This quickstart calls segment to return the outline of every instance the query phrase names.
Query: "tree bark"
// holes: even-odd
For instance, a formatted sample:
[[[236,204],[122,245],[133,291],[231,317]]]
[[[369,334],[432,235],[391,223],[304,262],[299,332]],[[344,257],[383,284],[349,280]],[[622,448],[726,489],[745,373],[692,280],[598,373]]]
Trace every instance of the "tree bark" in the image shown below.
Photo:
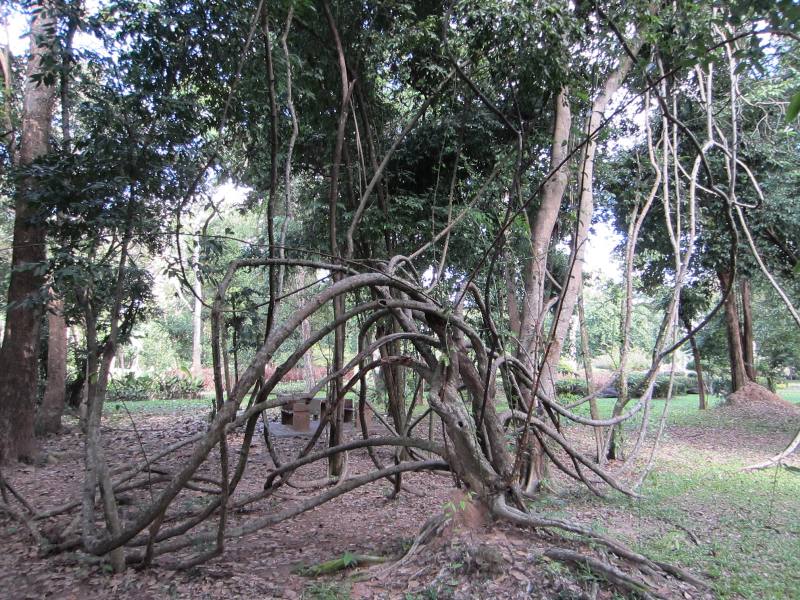
[[[754,354],[755,348],[753,328],[751,289],[749,279],[742,277],[739,282],[742,311],[742,327],[741,331],[743,352],[743,356],[746,374],[750,380],[756,381],[757,374],[755,366],[755,358]]]
[[[571,125],[571,114],[566,89],[561,89],[555,100],[554,121],[550,168],[552,175],[543,187],[542,200],[531,227],[531,258],[525,268],[524,276],[525,284],[524,296],[519,317],[519,335],[518,356],[532,374],[538,370],[537,352],[546,303],[544,296],[548,254],[550,242],[568,180],[568,144]],[[538,482],[547,478],[547,471],[544,452],[539,446],[538,440],[532,440],[530,454],[530,464],[523,468],[523,478],[527,489],[532,490],[538,487]],[[523,399],[526,403],[538,402],[533,394]]]
[[[542,310],[545,303],[544,296],[548,250],[568,179],[568,143],[571,124],[571,114],[566,90],[561,90],[555,99],[554,114],[554,124],[550,168],[553,174],[543,187],[542,200],[533,220],[531,228],[531,258],[526,268],[524,297],[520,316],[520,345],[523,351],[520,357],[530,367],[537,367],[530,362],[534,354],[543,315]]]
[[[313,350],[310,350],[303,355],[302,362],[302,368],[305,385],[305,391],[310,392],[316,382],[313,358]],[[297,270],[295,289],[305,289],[310,283],[307,269],[301,268]],[[311,324],[309,319],[303,319],[300,329],[302,341],[305,345],[311,337]],[[301,298],[306,298],[301,291]]]
[[[199,262],[200,258],[200,239],[198,239],[194,251],[195,270],[194,291],[193,316],[192,355],[191,371],[193,376],[198,378],[202,377],[202,352],[203,330],[202,310],[203,308],[203,292]]]
[[[55,299],[51,301],[47,317],[48,325],[47,382],[39,413],[37,417],[36,430],[38,434],[56,433],[60,431],[61,425],[61,418],[65,407],[66,391],[67,335],[66,321],[63,314],[64,302],[60,299]]]
[[[578,299],[578,309],[581,350],[584,365],[585,377],[587,385],[587,394],[594,393],[593,374],[590,350],[588,328],[586,323],[583,288]],[[593,429],[596,447],[596,459],[598,463],[602,463],[603,457],[604,437],[602,428],[594,427]],[[592,419],[596,420],[600,419],[599,409],[596,398],[592,398],[589,402],[590,408],[590,415]]]
[[[594,180],[593,174],[598,135],[602,125],[606,108],[613,97],[619,89],[633,64],[634,59],[627,55],[621,58],[619,66],[609,74],[602,88],[593,101],[586,131],[588,138],[583,155],[582,166],[579,176],[580,198],[577,217],[578,221],[575,235],[574,256],[570,274],[561,296],[552,338],[548,346],[543,363],[541,377],[541,388],[546,395],[554,397],[558,361],[560,357],[564,339],[568,331],[582,283],[585,251],[594,208],[593,186]],[[643,42],[638,39],[630,45],[631,55],[636,56]]]
[[[731,392],[739,391],[749,380],[746,369],[740,329],[740,324],[736,300],[735,289],[731,287],[734,283],[732,273],[725,271],[718,271],[718,277],[723,290],[731,288],[724,305],[724,313],[727,332],[731,379]]]
[[[50,302],[47,316],[48,326],[47,380],[40,410],[37,416],[36,429],[37,434],[57,433],[60,429],[66,398],[67,352],[67,326],[64,314],[64,300],[53,298]],[[69,20],[63,45],[61,61],[60,94],[62,149],[63,155],[68,156],[72,153],[70,82],[70,74],[73,57],[73,41],[78,25],[77,16],[71,15]]]
[[[707,407],[705,392],[705,387],[701,362],[701,357],[695,336],[689,336],[690,347],[691,347],[697,380],[699,400],[698,408],[704,411]],[[682,320],[687,333],[692,332],[692,326],[690,320],[684,316]]]
[[[38,365],[39,337],[43,308],[41,294],[45,283],[44,270],[46,257],[45,228],[35,221],[36,208],[30,200],[37,182],[28,176],[20,183],[15,196],[15,216],[13,236],[12,270],[8,292],[5,332],[0,358],[3,367],[0,371],[0,461],[30,457],[35,453],[34,421],[38,379]],[[56,90],[54,86],[35,81],[54,31],[54,22],[48,3],[34,3],[30,34],[31,52],[27,67],[24,92],[21,137],[18,157],[20,166],[28,165],[50,151],[49,141]]]
[[[341,257],[337,236],[337,204],[339,197],[339,173],[341,165],[344,141],[349,112],[349,102],[353,88],[349,80],[344,52],[336,23],[327,1],[323,1],[323,8],[336,50],[341,84],[341,102],[339,110],[337,130],[330,173],[329,194],[329,231],[330,253],[336,260]],[[339,402],[340,391],[343,384],[341,375],[331,381],[330,399],[336,404],[335,413],[330,423],[329,445],[334,446],[341,444],[344,415],[344,401]],[[343,366],[346,331],[343,323],[334,330],[333,371],[338,372]],[[341,475],[344,469],[344,455],[336,454],[329,457],[329,473],[332,477]],[[333,298],[333,310],[334,320],[339,319],[345,312],[344,296],[340,295]],[[338,271],[333,274],[334,283],[342,278]]]
[[[520,323],[519,304],[517,295],[516,284],[512,267],[507,256],[504,265],[504,273],[506,285],[506,296],[509,321],[509,326],[512,334],[519,337],[520,333]]]

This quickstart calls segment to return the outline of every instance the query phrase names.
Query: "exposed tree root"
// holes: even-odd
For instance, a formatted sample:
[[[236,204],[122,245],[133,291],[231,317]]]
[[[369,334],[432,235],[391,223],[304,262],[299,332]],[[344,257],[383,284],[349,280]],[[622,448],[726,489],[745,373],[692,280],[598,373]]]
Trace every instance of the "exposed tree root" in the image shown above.
[[[498,496],[493,503],[492,512],[496,517],[507,520],[521,526],[561,530],[580,535],[595,543],[603,545],[616,555],[638,565],[643,571],[654,573],[660,572],[665,573],[690,584],[701,590],[709,590],[709,585],[681,568],[671,564],[652,560],[630,549],[623,544],[607,536],[588,529],[562,520],[539,517],[533,514],[529,514],[509,506],[503,496]]]
[[[384,577],[393,571],[400,568],[408,563],[415,555],[421,546],[425,545],[434,537],[440,533],[447,520],[444,514],[431,517],[424,525],[408,550],[400,559],[388,565],[375,575],[379,578]]]
[[[642,580],[631,576],[612,565],[580,553],[562,548],[551,548],[544,553],[545,557],[562,562],[585,567],[604,578],[610,583],[624,590],[638,594],[645,597],[653,596],[659,598],[667,598]]]

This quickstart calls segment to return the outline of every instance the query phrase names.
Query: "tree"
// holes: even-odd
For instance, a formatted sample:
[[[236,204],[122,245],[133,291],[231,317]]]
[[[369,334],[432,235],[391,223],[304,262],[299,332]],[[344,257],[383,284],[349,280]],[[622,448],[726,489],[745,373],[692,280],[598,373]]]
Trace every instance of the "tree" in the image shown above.
[[[517,524],[570,532],[643,564],[681,576],[681,571],[645,559],[585,527],[531,513],[524,495],[544,490],[546,464],[600,494],[600,484],[629,495],[633,490],[574,446],[566,420],[599,429],[614,427],[647,407],[660,363],[676,348],[680,298],[696,248],[695,215],[701,158],[691,149],[689,175],[672,176],[684,159],[673,141],[681,128],[669,119],[681,90],[664,64],[676,24],[713,13],[683,5],[477,2],[399,4],[367,1],[312,5],[191,3],[167,1],[157,6],[122,3],[113,30],[114,60],[102,61],[80,111],[84,150],[57,165],[51,211],[67,214],[55,274],[74,293],[88,340],[89,390],[84,487],[78,528],[67,531],[57,547],[111,557],[117,570],[129,563],[149,564],[165,554],[202,548],[181,566],[195,565],[224,552],[226,540],[281,522],[367,483],[387,478],[399,494],[404,471],[446,469],[497,517]],[[110,363],[128,324],[142,315],[151,285],[135,256],[164,253],[165,240],[176,239],[173,273],[190,287],[181,227],[206,182],[223,173],[252,186],[251,206],[266,230],[238,242],[226,230],[220,269],[203,280],[214,292],[210,313],[215,402],[209,426],[120,475],[108,472],[100,423]],[[644,96],[646,163],[620,209],[628,234],[626,279],[619,310],[622,374],[630,342],[634,240],[658,194],[666,234],[669,290],[642,396],[626,413],[624,403],[611,419],[584,418],[558,400],[555,372],[583,278],[584,245],[604,187],[600,158],[611,152],[608,112],[623,88],[662,93],[657,109]],[[329,403],[316,433],[295,457],[279,456],[263,428],[274,463],[259,492],[242,497],[242,485],[263,413],[287,402],[273,393],[281,379],[328,337],[333,337],[334,357],[330,371],[309,385],[312,395],[327,388]],[[363,419],[360,438],[344,442],[339,427],[347,393],[358,391],[360,413],[368,410],[367,375],[378,369],[390,376],[392,412],[388,435],[374,436]],[[232,526],[228,512],[272,496],[309,463],[327,461],[330,476],[306,499]],[[441,424],[442,441],[420,438],[404,379],[425,385],[431,421]],[[329,273],[305,300],[281,304],[285,276],[300,269]],[[353,449],[395,448],[392,465],[373,452],[375,471],[346,476],[345,457]],[[183,447],[180,466],[155,482],[136,480],[136,475]],[[201,470],[210,487],[196,507],[174,510]],[[143,495],[135,513],[121,520],[115,491],[122,485]],[[287,246],[279,248],[276,224],[287,224]],[[327,447],[314,451],[326,425],[331,425]],[[511,406],[505,411],[497,386],[502,385]],[[212,257],[200,256],[202,269],[214,269]],[[273,52],[279,29],[284,53]],[[279,189],[280,160],[288,173]],[[647,436],[644,418],[636,449]],[[710,28],[710,21],[698,19],[692,26]],[[517,53],[511,62],[502,47]]]
[[[0,358],[3,368],[0,374],[0,461],[32,457],[35,452],[34,424],[38,385],[39,332],[44,303],[46,263],[46,230],[38,210],[41,188],[36,171],[36,161],[49,154],[51,125],[56,89],[50,67],[55,40],[55,21],[53,3],[33,3],[31,10],[30,53],[27,61],[18,154],[14,152],[19,173],[15,192],[15,208],[13,246],[4,335]]]

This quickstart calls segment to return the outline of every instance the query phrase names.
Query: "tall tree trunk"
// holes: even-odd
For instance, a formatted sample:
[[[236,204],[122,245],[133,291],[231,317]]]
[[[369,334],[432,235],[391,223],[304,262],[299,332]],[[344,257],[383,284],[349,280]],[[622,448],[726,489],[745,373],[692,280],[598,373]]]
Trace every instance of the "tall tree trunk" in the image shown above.
[[[48,343],[47,366],[47,382],[36,424],[37,434],[56,433],[61,429],[61,419],[65,405],[66,395],[67,334],[67,327],[63,312],[64,302],[60,299],[54,299],[50,304],[48,315]]]
[[[583,288],[578,300],[578,309],[581,349],[587,386],[587,394],[591,394],[594,392],[593,375],[589,342],[588,328],[586,323]],[[596,445],[596,459],[599,464],[603,461],[603,457],[604,437],[602,428],[597,427],[593,428]],[[600,420],[599,409],[596,398],[592,398],[589,402],[591,419]]]
[[[707,407],[705,392],[705,387],[700,353],[695,336],[693,335],[689,337],[690,346],[692,351],[697,380],[699,400],[699,404],[698,408],[704,411]],[[688,333],[692,331],[692,326],[690,321],[687,317],[683,316],[682,319],[685,329]]]
[[[0,461],[32,456],[35,450],[34,421],[38,379],[39,338],[43,308],[41,295],[45,282],[43,269],[46,258],[45,227],[30,220],[35,216],[35,206],[28,200],[35,192],[36,181],[29,177],[21,181],[15,195],[15,216],[13,236],[12,270],[8,292],[5,332],[0,359]],[[55,87],[37,81],[35,77],[40,71],[43,58],[49,51],[55,24],[48,4],[35,3],[31,6],[33,14],[30,33],[31,53],[28,60],[23,100],[22,128],[18,161],[21,166],[28,165],[50,151],[49,141],[53,108],[56,92]]]
[[[571,114],[566,89],[561,89],[555,99],[550,167],[553,174],[543,187],[542,200],[531,225],[531,258],[525,267],[524,276],[525,285],[524,296],[519,316],[519,333],[518,356],[533,374],[538,370],[537,350],[540,340],[541,329],[547,303],[544,298],[549,246],[568,180],[568,145],[571,122]],[[548,476],[544,454],[537,440],[532,440],[530,452],[530,463],[523,468],[523,478],[526,488],[531,491]],[[537,403],[533,395],[522,399],[528,403]],[[509,301],[515,301],[512,294]]]
[[[329,234],[330,252],[334,259],[341,258],[337,237],[337,205],[339,198],[339,176],[349,112],[350,98],[354,87],[349,80],[345,56],[338,29],[328,2],[323,0],[323,8],[337,54],[339,71],[341,82],[341,101],[339,109],[337,129],[330,174],[329,191]],[[331,381],[330,398],[336,405],[336,410],[330,423],[329,442],[330,446],[341,445],[344,416],[344,400],[339,398],[343,383],[342,376],[337,376]],[[344,324],[336,327],[334,333],[333,370],[338,371],[343,367],[346,331]],[[336,477],[342,474],[344,467],[344,453],[331,455],[328,464],[330,475]],[[333,298],[333,320],[339,319],[345,313],[345,302],[342,294]],[[341,274],[337,270],[333,275],[334,283],[341,279]]]
[[[633,64],[634,59],[630,56],[621,57],[619,66],[609,75],[600,91],[593,101],[586,131],[588,138],[583,155],[582,166],[579,175],[580,198],[577,217],[578,221],[575,235],[574,256],[571,272],[561,296],[552,338],[548,346],[543,363],[541,378],[541,388],[547,396],[554,397],[558,363],[564,340],[570,325],[579,293],[582,286],[584,258],[594,208],[593,185],[594,179],[593,175],[598,135],[602,125],[606,108],[613,97],[619,89]],[[631,55],[636,56],[643,42],[638,39],[630,45]]]
[[[546,304],[544,297],[548,250],[568,179],[568,144],[571,125],[571,114],[566,91],[562,89],[555,99],[554,114],[554,126],[550,167],[553,174],[543,187],[542,200],[534,217],[531,229],[531,258],[526,266],[524,296],[520,316],[520,357],[534,373],[537,367],[534,358],[543,316],[543,309]]]
[[[202,283],[200,277],[200,241],[198,238],[194,251],[195,272],[194,289],[193,318],[192,357],[191,372],[194,377],[202,377],[202,352],[203,330],[202,310],[203,308],[203,292]]]
[[[749,279],[742,277],[740,280],[740,292],[742,311],[742,327],[741,332],[744,364],[746,374],[750,380],[756,381],[757,374],[755,366],[753,323],[751,289]]]
[[[61,418],[64,410],[66,397],[67,353],[67,326],[64,314],[64,300],[53,298],[48,309],[48,338],[47,379],[41,407],[37,416],[36,429],[37,434],[56,433],[61,429]],[[72,153],[70,83],[74,35],[77,31],[78,21],[76,15],[70,15],[62,51],[60,91],[62,147],[62,152],[66,157]]]
[[[731,391],[735,392],[742,388],[749,380],[746,369],[740,329],[740,324],[736,300],[735,288],[732,288],[724,304],[724,313],[727,332],[731,379]],[[718,277],[723,290],[727,289],[735,284],[731,273],[726,271],[718,271]]]

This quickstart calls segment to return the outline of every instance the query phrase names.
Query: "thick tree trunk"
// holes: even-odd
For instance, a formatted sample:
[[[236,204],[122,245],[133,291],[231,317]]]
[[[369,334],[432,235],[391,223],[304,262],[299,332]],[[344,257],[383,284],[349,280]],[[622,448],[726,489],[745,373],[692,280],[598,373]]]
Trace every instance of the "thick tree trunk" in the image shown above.
[[[554,114],[554,125],[550,167],[553,174],[543,187],[542,200],[531,227],[531,258],[526,266],[524,274],[525,286],[524,297],[519,316],[519,335],[518,356],[532,374],[538,370],[537,357],[537,348],[541,341],[541,330],[547,304],[544,296],[548,253],[551,239],[568,179],[568,144],[571,125],[571,114],[566,90],[562,89],[555,99]],[[526,488],[533,491],[547,476],[546,462],[538,441],[533,440],[530,455],[530,463],[524,471],[528,471],[524,478]],[[538,402],[533,395],[523,399],[527,403]]]
[[[63,312],[64,304],[62,299],[52,300],[47,317],[48,323],[47,382],[36,424],[37,434],[57,433],[61,427],[61,418],[65,407],[66,391],[67,335],[67,327]]]
[[[550,167],[553,174],[543,187],[542,200],[536,213],[531,228],[531,258],[526,267],[524,297],[520,316],[520,357],[534,372],[537,366],[533,361],[543,318],[543,309],[546,303],[544,296],[548,253],[551,239],[568,179],[568,144],[571,125],[571,115],[566,90],[562,90],[555,99],[554,114],[554,126]]]
[[[742,327],[741,332],[742,340],[743,356],[746,374],[750,380],[756,381],[757,374],[755,366],[755,358],[754,354],[755,348],[753,328],[751,289],[748,278],[740,278],[740,292],[742,311]]]
[[[11,276],[8,292],[5,332],[0,359],[0,461],[32,456],[35,450],[34,421],[38,376],[39,333],[43,310],[41,294],[45,283],[43,269],[46,258],[45,231],[44,226],[31,221],[37,211],[29,198],[34,194],[35,180],[27,178],[20,183],[16,193]],[[54,87],[36,81],[44,55],[50,51],[46,46],[52,40],[53,22],[48,5],[34,4],[30,35],[31,53],[27,66],[24,94],[19,164],[25,166],[48,153],[52,114],[56,91]]]
[[[749,380],[746,369],[742,344],[742,337],[740,333],[740,324],[736,300],[735,289],[731,289],[724,304],[724,313],[727,332],[731,379],[731,392],[739,391]],[[731,274],[725,271],[719,271],[718,276],[723,290],[735,285]]]
[[[542,389],[546,395],[554,397],[558,363],[562,348],[582,285],[584,258],[594,208],[593,185],[594,179],[593,175],[598,135],[602,125],[606,108],[613,97],[619,89],[633,64],[632,56],[626,56],[621,59],[618,67],[609,75],[600,91],[593,101],[586,131],[588,140],[585,146],[579,180],[580,197],[575,237],[573,262],[570,275],[562,293],[558,308],[553,338],[549,344],[542,368]],[[641,40],[637,40],[631,46],[630,51],[635,57],[641,46]]]

